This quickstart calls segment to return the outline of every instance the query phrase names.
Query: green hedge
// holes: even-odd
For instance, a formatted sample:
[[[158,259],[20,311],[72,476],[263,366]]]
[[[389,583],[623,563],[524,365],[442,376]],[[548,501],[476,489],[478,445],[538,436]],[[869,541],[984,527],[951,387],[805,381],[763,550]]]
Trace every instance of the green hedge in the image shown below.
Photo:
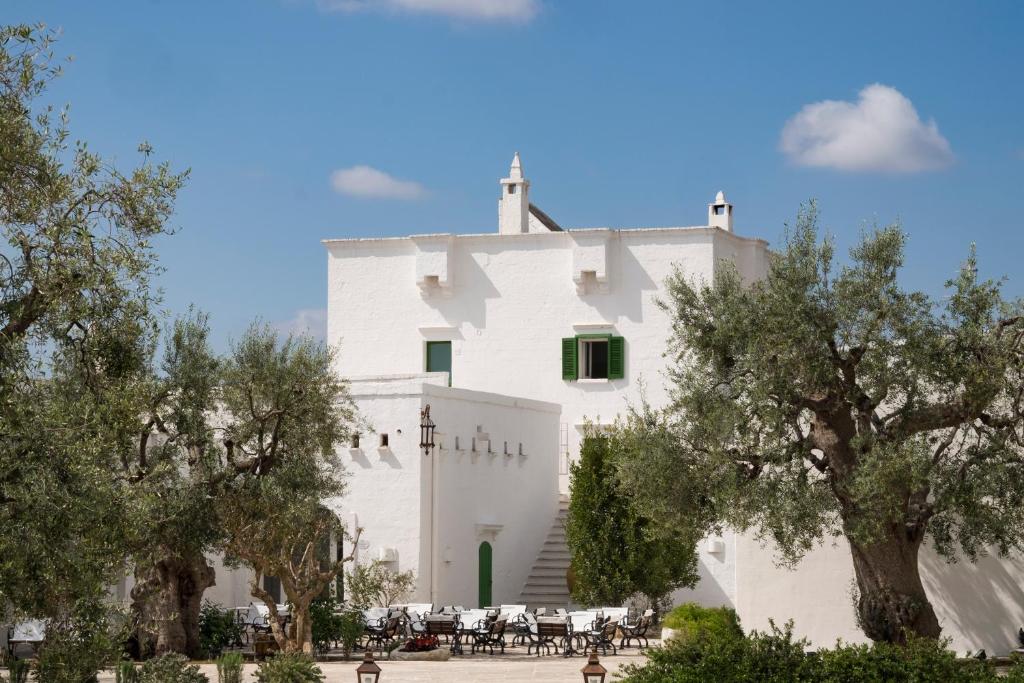
[[[738,637],[728,629],[705,629],[695,637],[671,642],[664,647],[649,650],[646,665],[627,665],[622,683],[799,683],[994,683],[1024,683],[1024,664],[1013,667],[1006,678],[1000,678],[991,664],[982,661],[958,659],[943,640],[913,639],[904,647],[887,644],[847,645],[840,643],[835,647],[807,654],[808,641],[794,638],[791,622],[781,629],[772,624],[768,632],[753,632],[747,637]]]
[[[736,611],[728,607],[707,608],[694,603],[686,603],[672,609],[666,616],[663,622],[663,626],[678,631],[677,638],[685,640],[691,639],[705,633],[715,638],[744,637]]]

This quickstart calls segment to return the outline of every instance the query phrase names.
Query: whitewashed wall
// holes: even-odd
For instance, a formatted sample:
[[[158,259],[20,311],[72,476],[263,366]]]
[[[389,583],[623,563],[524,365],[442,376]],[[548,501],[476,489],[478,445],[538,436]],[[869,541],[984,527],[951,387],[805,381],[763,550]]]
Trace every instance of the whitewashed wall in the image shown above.
[[[773,562],[775,551],[746,533],[737,537],[737,592],[736,607],[745,629],[767,630],[769,618],[780,625],[792,618],[797,635],[810,639],[815,646],[831,646],[838,637],[849,642],[865,642],[866,638],[857,626],[851,597],[855,582],[849,547],[844,538],[824,543],[808,554],[794,570],[780,567]],[[951,639],[951,648],[960,653],[985,647],[989,654],[1006,655],[1015,646],[1017,629],[1024,625],[1024,559],[1017,555],[1002,559],[992,556],[983,557],[976,565],[964,560],[954,564],[948,563],[926,547],[921,552],[922,579],[943,630],[943,636]]]
[[[625,230],[594,229],[541,234],[433,236],[405,238],[328,241],[328,342],[342,345],[338,369],[343,376],[423,372],[426,340],[452,340],[453,386],[560,403],[570,452],[576,455],[584,421],[609,423],[624,410],[627,402],[637,400],[642,380],[654,404],[665,401],[663,353],[669,333],[669,319],[654,303],[676,264],[694,278],[710,278],[717,257],[734,259],[748,278],[757,278],[765,271],[767,244],[708,227]],[[560,338],[588,332],[608,332],[626,339],[626,374],[622,380],[562,381]],[[562,476],[560,487],[567,491],[567,478]]]
[[[485,540],[493,547],[493,601],[507,602],[516,600],[557,512],[557,443],[560,408],[555,404],[447,387],[444,372],[411,376],[354,378],[350,389],[360,411],[373,427],[362,434],[360,448],[342,452],[349,475],[347,495],[336,504],[342,515],[364,530],[357,556],[362,563],[381,557],[382,548],[394,550],[393,570],[413,570],[418,578],[415,601],[476,606],[478,585],[478,546]],[[428,457],[419,450],[419,414],[426,403],[437,426],[436,450]],[[472,452],[473,438],[481,433],[489,434],[491,454],[482,440]],[[379,434],[388,432],[389,449],[379,450]],[[506,440],[511,456],[503,454]],[[518,455],[521,442],[524,455]]]

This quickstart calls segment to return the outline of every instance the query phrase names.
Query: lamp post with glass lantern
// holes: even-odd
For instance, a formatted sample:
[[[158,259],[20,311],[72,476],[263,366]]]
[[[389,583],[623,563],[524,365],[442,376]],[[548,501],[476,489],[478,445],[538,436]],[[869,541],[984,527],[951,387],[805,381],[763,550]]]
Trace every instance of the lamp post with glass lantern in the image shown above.
[[[372,654],[372,650],[367,649],[363,661],[356,670],[357,676],[357,683],[377,683],[380,677],[381,669],[375,662]]]
[[[584,683],[604,683],[607,669],[600,664],[595,646],[594,650],[590,654],[587,664],[580,670],[583,675]]]

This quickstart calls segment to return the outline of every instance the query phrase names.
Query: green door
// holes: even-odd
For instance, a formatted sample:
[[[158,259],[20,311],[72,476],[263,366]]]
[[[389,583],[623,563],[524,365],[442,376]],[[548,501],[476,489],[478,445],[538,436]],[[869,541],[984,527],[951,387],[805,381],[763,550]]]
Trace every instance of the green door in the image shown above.
[[[487,542],[482,542],[479,547],[478,555],[479,563],[479,607],[482,608],[492,605],[492,546]]]

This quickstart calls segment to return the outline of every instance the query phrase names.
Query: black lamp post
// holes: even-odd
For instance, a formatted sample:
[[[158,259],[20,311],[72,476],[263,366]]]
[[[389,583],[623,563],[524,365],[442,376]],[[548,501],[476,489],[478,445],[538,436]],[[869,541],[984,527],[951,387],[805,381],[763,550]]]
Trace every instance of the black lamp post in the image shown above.
[[[590,653],[588,662],[581,670],[583,677],[584,683],[604,683],[605,677],[607,672],[606,668],[600,664],[595,647],[594,651]]]
[[[357,676],[357,683],[377,683],[380,677],[381,669],[374,661],[371,649],[367,649],[363,661],[356,670]]]
[[[420,448],[422,449],[425,456],[429,456],[434,448],[434,435],[435,425],[430,416],[430,406],[428,403],[421,412],[421,425],[420,423],[421,435]]]

